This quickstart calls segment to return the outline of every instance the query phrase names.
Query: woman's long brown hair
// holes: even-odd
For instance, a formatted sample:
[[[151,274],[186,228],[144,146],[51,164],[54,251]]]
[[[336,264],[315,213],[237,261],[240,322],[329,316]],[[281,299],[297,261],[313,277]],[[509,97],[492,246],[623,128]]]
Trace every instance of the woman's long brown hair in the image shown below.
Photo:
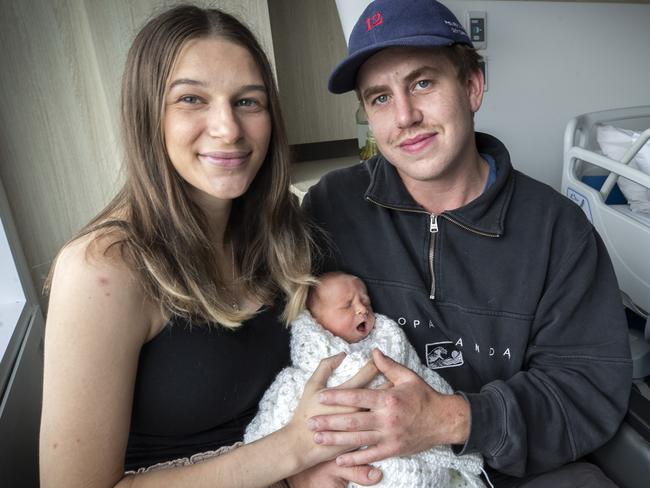
[[[240,285],[256,300],[269,305],[280,292],[287,297],[283,318],[289,322],[303,308],[309,287],[314,281],[310,273],[310,235],[295,198],[290,192],[290,164],[288,144],[280,110],[278,92],[268,59],[250,31],[233,17],[217,9],[203,9],[192,6],[178,6],[149,21],[139,33],[130,48],[123,78],[121,98],[121,118],[127,173],[126,183],[116,196],[73,240],[92,232],[97,236],[109,235],[113,246],[118,246],[125,260],[138,271],[142,285],[150,299],[159,304],[165,315],[176,314],[195,320],[221,324],[227,327],[236,327],[253,314],[234,310],[225,289],[229,279],[216,274],[213,247],[208,236],[206,216],[189,197],[184,180],[176,172],[166,151],[162,123],[166,85],[177,57],[186,42],[192,39],[214,37],[236,43],[249,51],[260,69],[268,94],[272,133],[266,158],[247,192],[233,202],[225,239],[235,250],[236,267],[242,276]]]

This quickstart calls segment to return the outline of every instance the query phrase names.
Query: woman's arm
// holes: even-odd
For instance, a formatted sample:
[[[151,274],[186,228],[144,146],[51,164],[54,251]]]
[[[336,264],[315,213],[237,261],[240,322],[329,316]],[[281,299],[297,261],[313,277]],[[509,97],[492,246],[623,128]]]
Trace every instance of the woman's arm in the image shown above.
[[[40,439],[40,472],[42,487],[80,486],[107,487],[115,485],[123,476],[123,466],[129,427],[133,390],[140,348],[150,335],[152,314],[135,277],[115,252],[104,255],[98,243],[87,237],[67,246],[58,257],[53,277],[45,334],[43,405]]]
[[[313,442],[313,434],[305,425],[308,418],[324,410],[318,401],[318,393],[341,358],[324,360],[308,384],[292,421],[282,429],[256,442],[234,450],[228,454],[191,466],[124,477],[124,459],[128,437],[134,386],[140,349],[144,342],[157,334],[164,322],[155,308],[147,300],[133,273],[116,252],[88,252],[88,241],[81,240],[66,247],[58,258],[53,278],[46,330],[43,406],[40,442],[41,487],[92,488],[127,487],[263,487],[335,456],[347,448],[338,446],[321,447]]]
[[[313,416],[315,412],[325,413],[340,412],[349,408],[327,407],[320,404],[319,392],[323,390],[330,375],[343,359],[343,354],[323,360],[306,384],[302,397],[290,422],[281,429],[251,444],[247,444],[228,453],[205,462],[186,467],[168,470],[155,471],[124,480],[117,486],[124,487],[211,487],[246,488],[263,487],[289,477],[350,449],[350,446],[320,446],[313,441],[313,432],[306,427],[307,420]],[[373,365],[369,365],[345,385],[350,386],[363,386],[377,373]]]

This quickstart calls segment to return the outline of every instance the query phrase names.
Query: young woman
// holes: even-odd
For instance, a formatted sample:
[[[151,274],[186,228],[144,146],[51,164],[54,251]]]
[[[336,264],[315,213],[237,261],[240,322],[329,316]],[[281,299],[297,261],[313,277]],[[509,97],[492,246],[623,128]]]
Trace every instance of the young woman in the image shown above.
[[[266,388],[289,359],[288,333],[284,324],[302,309],[310,282],[310,238],[289,191],[288,152],[275,84],[268,61],[252,34],[235,19],[219,11],[183,6],[168,11],[149,22],[137,36],[129,52],[122,87],[122,120],[128,172],[127,182],[113,201],[59,252],[53,272],[45,342],[44,390],[40,453],[42,487],[183,486],[192,488],[266,486],[335,456],[342,451],[315,444],[304,420],[321,411],[316,394],[341,358],[325,360],[306,389],[293,421],[285,428],[255,443],[234,449]]]

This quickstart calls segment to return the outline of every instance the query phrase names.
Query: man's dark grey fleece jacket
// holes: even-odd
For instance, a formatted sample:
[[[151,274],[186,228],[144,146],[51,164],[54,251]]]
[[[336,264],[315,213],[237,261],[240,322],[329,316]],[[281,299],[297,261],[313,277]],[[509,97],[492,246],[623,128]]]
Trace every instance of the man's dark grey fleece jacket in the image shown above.
[[[400,322],[423,363],[434,369],[469,400],[471,412],[471,433],[461,452],[479,451],[492,468],[516,476],[541,472],[581,457],[606,442],[613,435],[625,413],[631,384],[631,369],[626,322],[612,266],[602,241],[580,208],[551,188],[513,169],[506,148],[494,137],[476,133],[478,152],[491,155],[497,163],[497,180],[479,198],[455,210],[432,216],[410,197],[393,166],[381,157],[328,174],[305,196],[304,207],[315,223],[322,227],[331,240],[320,271],[338,269],[360,276],[368,287],[375,310]]]

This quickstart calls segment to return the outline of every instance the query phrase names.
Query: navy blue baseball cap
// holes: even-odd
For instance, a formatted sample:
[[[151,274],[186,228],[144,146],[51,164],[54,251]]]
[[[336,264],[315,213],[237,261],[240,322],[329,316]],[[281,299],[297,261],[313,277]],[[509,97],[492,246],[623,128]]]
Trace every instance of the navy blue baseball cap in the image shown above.
[[[434,0],[375,0],[368,5],[356,23],[351,33],[348,48],[348,56],[334,70],[329,79],[328,88],[331,93],[342,93],[355,89],[357,73],[365,61],[374,54],[387,47],[403,46],[424,47],[446,46],[459,43],[473,47],[471,40],[458,20],[446,6]]]

